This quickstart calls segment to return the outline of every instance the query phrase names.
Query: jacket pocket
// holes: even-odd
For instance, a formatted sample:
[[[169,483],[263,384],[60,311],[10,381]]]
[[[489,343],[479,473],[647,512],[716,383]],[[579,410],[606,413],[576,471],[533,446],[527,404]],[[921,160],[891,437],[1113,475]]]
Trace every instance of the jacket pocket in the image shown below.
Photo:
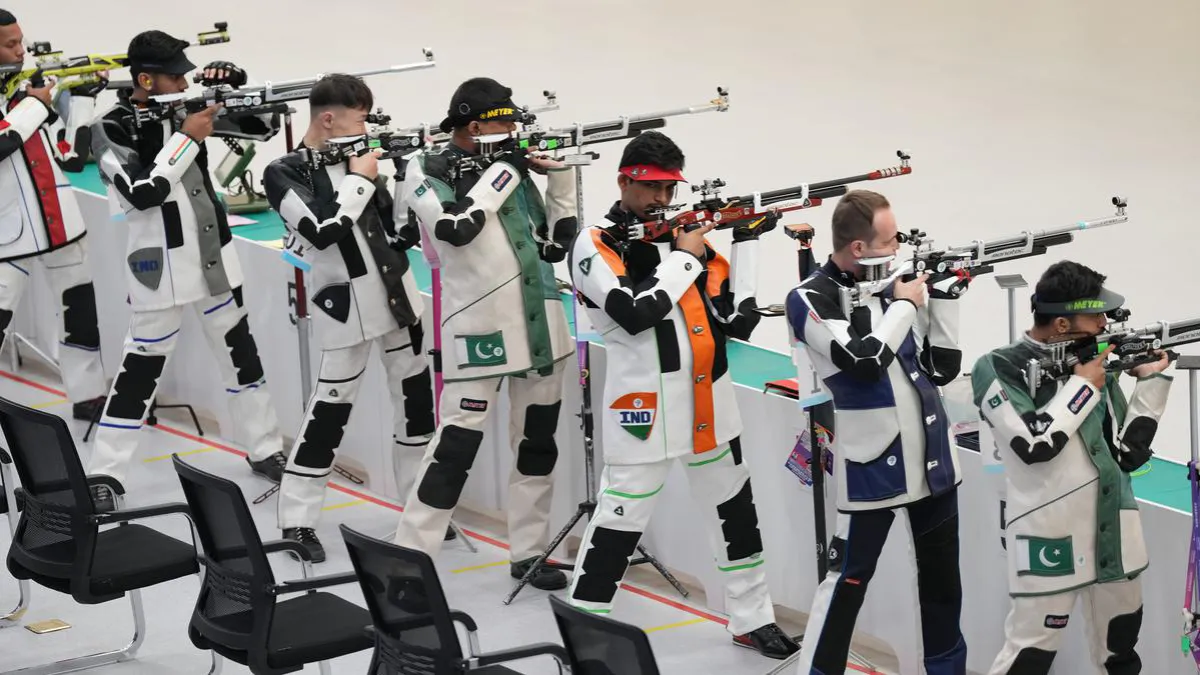
[[[350,282],[327,285],[320,289],[314,297],[316,304],[326,315],[343,324],[348,321],[350,310],[351,293]]]
[[[897,436],[878,457],[866,462],[858,462],[848,459],[844,460],[844,467],[848,500],[854,502],[864,502],[885,500],[905,493],[907,489],[906,475],[900,435]]]

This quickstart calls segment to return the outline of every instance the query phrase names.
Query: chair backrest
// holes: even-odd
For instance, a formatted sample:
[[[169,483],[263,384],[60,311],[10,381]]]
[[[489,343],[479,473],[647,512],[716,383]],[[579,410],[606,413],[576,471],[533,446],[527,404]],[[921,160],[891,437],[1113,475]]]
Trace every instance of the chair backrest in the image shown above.
[[[81,577],[89,572],[97,528],[87,520],[95,512],[86,477],[67,423],[59,416],[37,410],[0,398],[0,427],[18,475],[23,495],[23,510],[13,545],[21,548],[24,553],[46,564],[43,571],[60,566],[59,578],[66,578],[65,569],[74,567],[72,575]]]
[[[445,596],[432,559],[425,553],[368,537],[342,524],[340,528],[354,569],[360,583],[376,632],[376,669],[372,674],[397,673],[417,675],[439,675],[456,672],[462,651]]]
[[[233,482],[192,467],[173,454],[174,467],[179,476],[200,543],[205,570],[203,583],[193,616],[192,625],[205,639],[231,649],[265,653],[270,625],[274,610],[274,597],[269,593],[274,577],[255,524],[240,488]]]
[[[570,662],[572,675],[658,675],[659,671],[647,634],[637,627],[606,617],[578,609],[556,596],[550,596],[549,600]]]

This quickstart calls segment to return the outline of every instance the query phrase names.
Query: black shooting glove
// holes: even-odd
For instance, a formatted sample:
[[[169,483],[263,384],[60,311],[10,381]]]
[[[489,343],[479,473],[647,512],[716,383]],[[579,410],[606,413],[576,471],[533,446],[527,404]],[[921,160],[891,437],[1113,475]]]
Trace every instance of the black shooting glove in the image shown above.
[[[94,98],[107,88],[108,82],[107,78],[97,76],[96,80],[75,86],[68,89],[71,96],[81,97]]]
[[[239,87],[245,85],[247,81],[247,73],[242,69],[229,61],[213,61],[204,66],[202,70],[200,84],[207,86],[212,86],[222,84],[227,84],[233,87]],[[209,70],[215,71],[211,76],[205,76]]]
[[[522,180],[528,179],[530,168],[528,155],[528,151],[523,148],[509,148],[499,154],[495,157],[495,161],[504,162],[514,167],[518,172]]]
[[[736,243],[755,240],[759,238],[762,234],[774,230],[779,220],[779,216],[775,214],[768,214],[764,216],[744,221],[737,222],[733,228],[733,242]]]

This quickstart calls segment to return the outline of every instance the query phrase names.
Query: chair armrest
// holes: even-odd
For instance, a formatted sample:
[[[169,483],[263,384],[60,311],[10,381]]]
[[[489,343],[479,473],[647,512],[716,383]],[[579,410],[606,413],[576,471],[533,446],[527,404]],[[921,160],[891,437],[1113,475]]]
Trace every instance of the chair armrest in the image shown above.
[[[90,522],[99,525],[127,522],[134,520],[173,514],[180,514],[191,518],[190,509],[186,503],[168,503],[128,509],[124,509],[105,513],[92,514],[89,518]]]
[[[450,616],[452,620],[463,625],[469,632],[478,632],[478,627],[474,619],[464,612],[457,610],[450,610]]]
[[[517,660],[539,656],[550,656],[560,663],[568,663],[568,657],[563,646],[552,643],[537,643],[528,645],[476,655],[465,660],[468,668],[472,670]]]
[[[5,448],[0,447],[0,463],[7,464],[12,464],[12,460],[10,456]]]
[[[297,541],[285,539],[281,539],[262,543],[262,549],[264,553],[275,553],[284,552],[293,553],[299,556],[302,561],[311,562],[312,556],[309,550]]]
[[[328,575],[325,575],[290,581],[275,585],[271,589],[272,594],[279,595],[308,591],[338,585],[352,583],[358,583],[358,577],[353,572]]]
[[[114,494],[123,496],[125,492],[123,485],[116,478],[103,474],[91,474],[86,477],[87,484],[90,486],[104,486],[112,490]]]

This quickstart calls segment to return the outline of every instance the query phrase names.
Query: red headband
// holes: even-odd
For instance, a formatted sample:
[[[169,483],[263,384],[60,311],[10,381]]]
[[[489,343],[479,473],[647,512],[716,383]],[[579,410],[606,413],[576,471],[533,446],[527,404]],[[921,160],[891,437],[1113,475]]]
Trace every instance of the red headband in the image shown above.
[[[636,181],[670,181],[687,182],[679,169],[667,169],[654,165],[632,165],[619,168],[620,173]]]

